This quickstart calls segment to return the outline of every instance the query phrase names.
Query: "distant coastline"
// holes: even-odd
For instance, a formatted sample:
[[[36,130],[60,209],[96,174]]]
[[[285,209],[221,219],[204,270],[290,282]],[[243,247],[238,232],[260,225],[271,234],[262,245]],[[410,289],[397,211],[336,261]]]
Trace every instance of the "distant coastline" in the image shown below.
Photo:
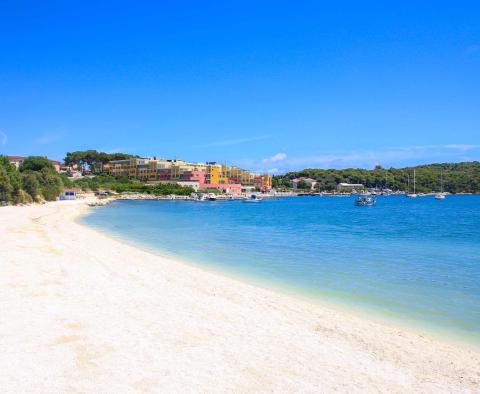
[[[265,196],[282,194],[309,195],[322,193],[326,195],[365,192],[381,194],[397,194],[415,192],[425,194],[440,192],[455,194],[480,193],[480,163],[476,161],[457,163],[441,163],[402,168],[384,168],[377,166],[371,170],[353,168],[341,170],[306,169],[273,176],[267,173],[256,173],[235,166],[212,162],[203,163],[156,157],[143,158],[123,153],[108,154],[94,150],[67,152],[63,163],[40,156],[0,156],[0,205],[17,204],[26,204],[34,202],[52,201],[64,197],[64,191],[74,196],[76,192],[113,192],[120,195],[130,193],[139,196],[190,196],[194,193],[209,194],[239,198],[259,193]]]

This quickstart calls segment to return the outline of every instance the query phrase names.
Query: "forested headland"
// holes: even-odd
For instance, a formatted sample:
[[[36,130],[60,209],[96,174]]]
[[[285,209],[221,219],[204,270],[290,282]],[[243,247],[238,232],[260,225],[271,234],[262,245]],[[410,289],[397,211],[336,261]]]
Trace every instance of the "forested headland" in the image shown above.
[[[471,162],[449,163],[440,163],[400,168],[384,168],[378,165],[372,170],[353,168],[339,170],[333,169],[306,169],[299,171],[289,172],[283,175],[274,176],[272,180],[273,187],[279,189],[292,189],[292,179],[305,178],[310,178],[316,181],[315,189],[319,191],[334,191],[339,183],[349,183],[362,184],[369,188],[387,189],[405,191],[413,189],[413,181],[414,169],[416,174],[416,191],[421,192],[439,191],[442,183],[444,192],[457,193],[480,193],[480,162],[475,161]],[[310,187],[306,182],[300,182],[298,187],[306,189]]]

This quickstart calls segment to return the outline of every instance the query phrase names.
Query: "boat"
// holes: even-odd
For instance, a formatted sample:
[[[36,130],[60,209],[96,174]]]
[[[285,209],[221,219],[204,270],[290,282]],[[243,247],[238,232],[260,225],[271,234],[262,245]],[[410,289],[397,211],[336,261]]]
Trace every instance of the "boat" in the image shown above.
[[[414,168],[413,188],[413,193],[408,193],[407,192],[406,197],[411,198],[416,198],[419,196],[416,193],[416,172]],[[408,180],[409,182],[409,177]]]
[[[441,173],[441,189],[440,193],[436,193],[435,195],[435,199],[440,200],[446,199],[445,198],[445,193],[443,191],[443,170]]]
[[[207,199],[210,201],[216,201],[217,199],[217,198],[216,194],[212,193],[208,193]]]
[[[198,202],[205,201],[205,195],[201,193],[194,193],[194,195],[192,197],[194,201],[200,201]]]
[[[244,202],[253,203],[261,202],[263,200],[255,194],[252,194],[250,197],[243,200]]]
[[[376,197],[374,196],[360,195],[356,197],[355,202],[354,204],[357,206],[373,206],[376,202]]]

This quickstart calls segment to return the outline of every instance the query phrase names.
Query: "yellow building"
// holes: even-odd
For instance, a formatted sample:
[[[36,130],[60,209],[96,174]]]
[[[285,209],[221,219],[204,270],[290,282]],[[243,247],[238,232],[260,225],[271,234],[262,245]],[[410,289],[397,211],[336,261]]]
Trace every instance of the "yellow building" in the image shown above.
[[[131,176],[135,177],[136,173],[136,158],[131,158],[131,159],[111,161],[104,166],[108,174],[112,176],[124,176],[131,177]]]
[[[221,165],[214,163],[207,163],[206,173],[206,177],[205,177],[207,185],[208,184],[219,184],[222,176],[222,172]]]

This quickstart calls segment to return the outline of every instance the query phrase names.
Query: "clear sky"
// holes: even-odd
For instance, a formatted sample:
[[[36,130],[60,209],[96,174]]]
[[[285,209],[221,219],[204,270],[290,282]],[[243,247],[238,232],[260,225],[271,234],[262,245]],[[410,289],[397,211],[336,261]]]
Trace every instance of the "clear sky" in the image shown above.
[[[0,153],[21,155],[38,154],[61,160],[66,151],[93,149],[203,161],[208,160],[239,164],[253,170],[283,171],[308,167],[392,166],[443,161],[480,160],[480,1],[247,1],[38,1],[4,0],[0,2]]]

